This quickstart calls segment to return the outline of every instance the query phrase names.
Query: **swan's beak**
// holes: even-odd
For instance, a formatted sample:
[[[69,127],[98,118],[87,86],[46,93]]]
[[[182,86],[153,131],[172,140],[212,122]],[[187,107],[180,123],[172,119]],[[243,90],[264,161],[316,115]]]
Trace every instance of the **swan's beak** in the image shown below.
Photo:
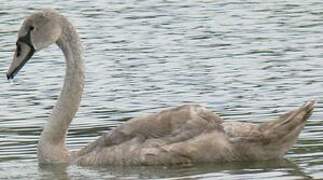
[[[14,77],[25,64],[33,55],[35,51],[35,50],[31,43],[30,42],[30,38],[28,38],[22,37],[24,38],[19,38],[16,44],[16,49],[15,51],[13,60],[7,72],[7,79],[13,79]],[[29,36],[28,34],[27,36]]]

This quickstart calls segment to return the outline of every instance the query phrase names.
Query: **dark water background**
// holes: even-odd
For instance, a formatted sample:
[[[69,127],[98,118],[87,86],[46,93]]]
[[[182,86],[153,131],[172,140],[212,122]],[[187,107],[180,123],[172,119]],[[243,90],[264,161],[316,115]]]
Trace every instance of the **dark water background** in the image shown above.
[[[23,1],[16,0],[8,1],[0,0],[0,78],[0,156],[0,179],[105,179],[109,178],[124,179],[277,179],[300,179],[323,178],[323,131],[322,127],[323,113],[323,23],[323,1],[317,0],[274,1],[250,0],[233,1],[201,0],[173,1],[169,0],[112,0],[108,2],[101,0],[84,0],[62,1],[47,0]],[[286,156],[287,161],[269,162],[216,164],[187,167],[147,167],[125,168],[110,167],[104,168],[60,167],[38,167],[36,155],[36,145],[41,130],[61,88],[64,74],[64,62],[62,53],[54,46],[37,54],[24,68],[13,82],[7,82],[5,75],[15,47],[16,35],[24,16],[44,7],[56,8],[70,19],[79,31],[85,50],[86,74],[86,84],[81,107],[70,129],[67,142],[70,148],[78,148],[131,117],[157,111],[167,107],[193,102],[202,104],[217,112],[228,121],[262,122],[300,105],[310,98],[318,101],[315,111],[299,138],[297,143]]]

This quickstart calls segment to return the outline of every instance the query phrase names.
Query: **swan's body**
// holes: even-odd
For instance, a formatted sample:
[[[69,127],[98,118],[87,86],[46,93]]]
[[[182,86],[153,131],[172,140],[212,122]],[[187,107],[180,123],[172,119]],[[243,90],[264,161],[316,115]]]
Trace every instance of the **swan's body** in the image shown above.
[[[46,126],[42,132],[38,146],[38,158],[41,163],[64,163],[86,165],[149,165],[172,164],[182,164],[202,162],[221,162],[277,159],[282,157],[295,142],[300,132],[313,109],[314,101],[309,102],[297,109],[281,116],[276,120],[259,124],[232,122],[225,122],[214,113],[198,105],[186,105],[164,110],[159,113],[132,119],[96,140],[80,150],[69,152],[65,145],[65,139],[68,128],[79,106],[84,82],[84,68],[81,51],[81,43],[75,30],[65,17],[52,10],[45,10],[42,12],[36,13],[28,17],[24,22],[19,32],[16,53],[7,74],[8,79],[12,78],[32,56],[34,52],[55,43],[62,49],[66,60],[66,74],[63,88]]]

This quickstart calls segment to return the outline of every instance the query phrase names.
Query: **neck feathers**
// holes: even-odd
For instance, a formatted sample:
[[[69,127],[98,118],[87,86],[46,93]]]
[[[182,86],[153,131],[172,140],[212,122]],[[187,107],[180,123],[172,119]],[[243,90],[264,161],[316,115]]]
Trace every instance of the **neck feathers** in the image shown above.
[[[65,139],[67,132],[69,126],[79,107],[83,90],[84,82],[84,64],[82,58],[82,48],[80,40],[77,33],[72,25],[63,17],[61,23],[63,32],[60,38],[57,42],[57,44],[63,52],[65,57],[66,69],[64,84],[59,97],[55,106],[50,116],[47,124],[42,132],[38,147],[38,155],[41,162],[68,162],[68,152],[65,145]]]

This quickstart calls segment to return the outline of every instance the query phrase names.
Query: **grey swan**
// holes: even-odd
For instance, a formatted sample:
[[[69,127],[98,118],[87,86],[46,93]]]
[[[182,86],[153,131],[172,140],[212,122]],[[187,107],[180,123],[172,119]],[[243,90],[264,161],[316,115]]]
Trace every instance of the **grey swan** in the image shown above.
[[[276,119],[257,124],[242,122],[225,122],[215,113],[199,105],[184,105],[163,110],[161,112],[134,118],[115,128],[81,149],[70,151],[66,148],[65,141],[68,128],[80,104],[84,83],[84,63],[82,57],[82,46],[78,34],[72,24],[62,15],[55,10],[47,9],[32,14],[25,19],[19,31],[14,56],[6,75],[11,80],[31,57],[36,52],[54,43],[62,50],[65,57],[66,67],[66,72],[63,87],[56,103],[40,136],[37,153],[40,164],[52,164],[59,163],[89,166],[120,165],[185,165],[197,163],[210,162],[214,163],[240,161],[253,161],[281,159],[284,155],[293,145],[311,114],[315,104],[314,100],[309,101],[300,107],[282,115]]]

